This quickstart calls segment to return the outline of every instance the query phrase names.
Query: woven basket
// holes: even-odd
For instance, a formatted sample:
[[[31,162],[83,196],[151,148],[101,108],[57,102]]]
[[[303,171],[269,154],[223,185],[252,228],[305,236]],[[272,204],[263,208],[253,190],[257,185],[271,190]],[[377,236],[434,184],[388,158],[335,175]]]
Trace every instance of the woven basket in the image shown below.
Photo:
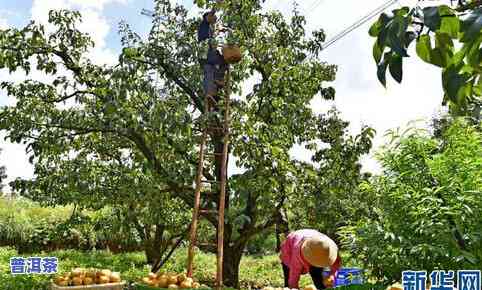
[[[51,285],[51,290],[123,290],[126,284],[126,282],[124,281],[119,283],[98,284],[93,285],[73,286],[59,286],[52,282]]]
[[[230,64],[239,62],[240,61],[242,57],[240,48],[236,45],[224,45],[222,49],[223,56],[225,61]]]

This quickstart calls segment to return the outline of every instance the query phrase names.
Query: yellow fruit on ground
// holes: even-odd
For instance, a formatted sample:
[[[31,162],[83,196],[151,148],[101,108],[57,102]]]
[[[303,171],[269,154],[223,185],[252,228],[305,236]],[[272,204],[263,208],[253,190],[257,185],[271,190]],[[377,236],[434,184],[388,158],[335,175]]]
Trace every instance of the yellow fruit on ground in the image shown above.
[[[173,284],[177,284],[178,282],[178,280],[177,275],[168,275],[168,283],[169,285]]]
[[[192,284],[192,288],[195,289],[201,288],[200,287],[201,285],[197,282],[193,282]]]
[[[187,276],[186,278],[186,274],[182,273],[182,274],[177,275],[178,283],[180,283],[184,281],[185,279],[186,281]]]
[[[104,269],[100,271],[100,275],[97,276],[104,276],[109,277],[111,275],[112,271],[108,269]]]
[[[168,289],[179,289],[179,286],[175,284],[170,284],[169,286],[168,284]]]
[[[74,286],[78,286],[83,285],[83,279],[79,277],[75,277],[72,279],[72,283]]]
[[[263,290],[274,290],[274,288],[272,287],[267,286],[269,287],[264,287]]]
[[[165,288],[169,285],[168,280],[168,278],[167,277],[163,275],[163,276],[160,277],[158,281],[159,285],[159,287],[164,288]]]
[[[72,276],[77,277],[82,276],[80,275],[84,275],[85,272],[84,269],[80,268],[74,268],[72,271]]]
[[[85,277],[96,278],[96,270],[94,269],[89,269],[89,270],[85,272]]]
[[[180,284],[180,288],[184,289],[188,289],[192,288],[192,281],[184,280],[186,281],[182,281]]]
[[[121,282],[121,277],[119,272],[112,272],[110,276],[110,282],[114,283],[118,283]]]
[[[147,277],[143,277],[145,278],[142,278],[142,283],[146,284],[150,284],[148,283],[152,280]]]
[[[56,283],[59,287],[60,286],[64,287],[69,286],[69,280],[61,280],[63,281],[58,281],[60,282]]]
[[[393,285],[389,286],[389,290],[402,290],[404,289],[403,285],[399,283],[394,283],[396,284],[391,284]]]
[[[105,284],[110,283],[110,278],[111,277],[107,276],[101,275],[103,276],[98,277],[98,284]]]
[[[317,290],[316,286],[314,285],[308,285],[304,287],[304,290]]]
[[[156,274],[151,272],[151,273],[148,274],[148,278],[152,280],[157,278],[157,275]]]
[[[68,278],[61,276],[56,277],[54,279],[54,283],[57,284],[60,282],[64,281]]]
[[[72,272],[67,272],[62,275],[62,276],[67,278],[71,278],[72,276]]]
[[[90,285],[94,284],[94,279],[91,277],[85,277],[83,281],[83,284],[86,285]]]

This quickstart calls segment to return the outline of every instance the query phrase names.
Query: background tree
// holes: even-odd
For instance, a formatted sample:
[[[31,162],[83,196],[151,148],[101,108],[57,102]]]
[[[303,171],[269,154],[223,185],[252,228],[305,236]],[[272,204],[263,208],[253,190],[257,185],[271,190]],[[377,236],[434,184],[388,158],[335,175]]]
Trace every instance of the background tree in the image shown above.
[[[0,193],[2,192],[3,186],[4,186],[3,181],[7,176],[6,174],[6,170],[5,166],[0,166]],[[1,155],[1,150],[3,149],[0,149],[0,153]]]
[[[413,8],[405,7],[393,10],[392,14],[383,13],[370,29],[369,35],[376,38],[373,48],[373,56],[377,64],[377,75],[380,82],[386,87],[386,68],[397,82],[402,82],[402,71],[403,58],[408,57],[408,49],[415,39],[416,41],[416,53],[423,61],[442,68],[442,81],[444,93],[443,104],[448,105],[452,114],[456,116],[471,116],[480,120],[480,110],[482,102],[482,52],[481,48],[482,40],[482,0],[461,0],[459,1],[449,1],[454,5],[447,5],[429,6],[422,8],[418,5]]]
[[[175,207],[173,196],[183,201],[183,206],[193,207],[193,183],[197,161],[200,125],[205,121],[198,118],[203,109],[200,68],[198,63],[196,31],[200,18],[188,18],[186,8],[171,5],[170,1],[160,0],[156,2],[156,13],[149,39],[143,42],[126,24],[121,25],[123,50],[118,63],[112,66],[97,66],[88,60],[86,53],[93,44],[90,38],[75,28],[81,16],[76,12],[52,11],[48,20],[56,29],[48,34],[42,25],[32,23],[22,29],[8,29],[0,32],[0,67],[13,71],[22,69],[27,72],[35,68],[55,78],[52,82],[24,81],[20,83],[3,83],[9,94],[17,99],[16,105],[1,110],[0,128],[7,131],[10,141],[27,143],[39,180],[32,183],[17,181],[18,189],[25,185],[25,194],[44,200],[52,185],[53,201],[71,202],[76,199],[87,206],[94,206],[102,201],[129,205],[145,198],[150,206],[166,200]],[[260,0],[222,2],[219,20],[232,29],[225,41],[238,44],[243,48],[243,61],[232,68],[231,79],[233,95],[241,96],[232,103],[230,155],[237,158],[237,166],[246,170],[232,177],[228,186],[226,208],[224,276],[226,285],[238,286],[238,270],[243,251],[251,239],[273,228],[282,207],[296,206],[305,196],[305,182],[320,183],[318,178],[307,179],[304,164],[292,159],[290,152],[294,145],[304,144],[316,152],[322,150],[315,144],[320,140],[331,140],[325,146],[334,146],[329,154],[319,153],[314,162],[328,165],[347,142],[350,149],[333,163],[358,172],[358,156],[367,152],[371,129],[366,128],[353,140],[343,138],[345,125],[331,113],[315,116],[309,104],[315,96],[333,100],[334,90],[324,84],[333,80],[336,68],[321,61],[318,57],[324,37],[323,31],[316,31],[308,38],[304,28],[305,19],[295,10],[292,18],[286,20],[279,12],[263,12]],[[206,179],[219,180],[221,161],[217,158],[206,161],[203,172]],[[220,152],[224,141],[216,132],[211,132],[210,151]],[[217,209],[219,189],[214,186],[211,198],[205,201],[204,208]],[[216,214],[205,214],[209,223],[217,226]],[[242,87],[243,81],[253,78],[256,84],[251,88]],[[160,87],[156,87],[151,75],[154,71],[158,75]],[[334,176],[341,168],[337,166],[329,176]],[[220,122],[214,116],[209,122]],[[115,161],[120,158],[126,158],[122,163]]]
[[[368,268],[372,269],[375,276],[399,281],[402,269],[423,269],[429,271],[436,269],[447,269],[480,268],[482,264],[482,236],[481,227],[482,205],[481,201],[482,179],[482,138],[479,126],[469,125],[465,120],[456,120],[442,131],[442,138],[432,137],[423,132],[412,129],[403,132],[392,131],[392,143],[381,151],[379,157],[384,169],[383,174],[375,177],[361,185],[361,191],[371,206],[370,212],[341,231],[345,243]]]

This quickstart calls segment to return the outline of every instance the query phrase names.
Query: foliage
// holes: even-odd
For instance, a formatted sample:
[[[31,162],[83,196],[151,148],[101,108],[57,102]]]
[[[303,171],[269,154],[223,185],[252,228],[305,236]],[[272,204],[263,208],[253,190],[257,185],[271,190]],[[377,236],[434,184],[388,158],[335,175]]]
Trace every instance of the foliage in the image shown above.
[[[482,187],[482,136],[478,127],[467,124],[464,120],[456,120],[444,132],[441,139],[428,136],[422,132],[409,129],[401,133],[396,131],[392,132],[392,142],[379,155],[384,168],[383,175],[374,177],[359,188],[371,205],[371,211],[359,221],[343,228],[344,243],[352,250],[356,258],[364,262],[377,277],[392,280],[398,280],[403,269],[421,269],[429,271],[436,269],[461,269],[470,268],[479,269],[482,265],[482,219],[481,191]]]
[[[216,116],[207,121],[198,116],[204,111],[196,29],[200,19],[189,18],[186,8],[172,5],[169,0],[158,0],[152,30],[148,40],[143,42],[125,23],[121,25],[123,51],[116,65],[100,66],[90,62],[86,53],[93,44],[89,36],[78,31],[76,27],[81,18],[77,12],[51,11],[49,17],[54,32],[46,32],[43,25],[31,23],[22,29],[0,30],[0,67],[10,71],[35,69],[54,78],[52,82],[26,80],[20,83],[3,83],[3,87],[17,100],[15,106],[2,108],[0,129],[6,130],[10,141],[27,143],[37,178],[32,181],[18,180],[12,185],[24,195],[48,204],[76,204],[83,208],[98,208],[107,204],[125,213],[139,211],[143,219],[153,220],[146,213],[159,214],[155,228],[148,222],[135,220],[136,214],[125,215],[137,230],[139,223],[151,231],[151,241],[161,232],[169,232],[169,237],[161,236],[164,242],[186,226],[187,210],[193,203],[193,182],[197,164],[198,131],[204,123],[220,126]],[[242,253],[250,239],[271,229],[276,222],[281,208],[298,205],[306,192],[297,188],[302,180],[319,183],[317,178],[306,178],[306,165],[291,158],[290,151],[295,145],[308,144],[317,152],[316,141],[329,139],[330,154],[319,154],[315,162],[343,164],[356,176],[358,157],[367,150],[366,139],[370,137],[368,127],[361,132],[362,146],[357,140],[344,155],[344,138],[340,139],[340,120],[332,114],[315,115],[309,105],[315,96],[333,100],[334,90],[325,84],[334,80],[336,67],[320,61],[318,57],[324,37],[323,31],[316,31],[310,36],[305,35],[305,18],[295,9],[293,17],[286,19],[278,12],[265,12],[258,0],[244,1],[222,1],[219,19],[231,29],[225,41],[241,45],[243,52],[243,61],[231,68],[231,89],[242,98],[233,102],[231,117],[230,152],[244,172],[231,177],[228,189],[225,241],[224,277],[226,285],[237,286],[239,265]],[[220,158],[206,161],[203,172],[206,179],[221,180]],[[208,149],[219,153],[225,140],[213,131]],[[202,205],[209,209],[217,209],[219,188],[213,187],[214,194]],[[242,89],[242,83],[250,78],[255,80],[254,87]],[[205,214],[211,225],[217,226],[216,214]],[[159,77],[159,82],[153,81],[152,72]],[[335,176],[337,168],[329,176]]]
[[[142,248],[141,240],[136,231],[120,222],[117,216],[112,208],[107,208],[97,211],[90,211],[74,212],[72,206],[62,207],[42,207],[38,204],[25,199],[0,199],[0,245],[14,246],[22,253],[59,249],[104,249],[108,248],[113,252],[138,250]]]
[[[401,82],[403,72],[402,67],[404,58],[409,57],[408,49],[415,39],[416,41],[416,53],[423,61],[442,68],[442,81],[444,93],[443,104],[448,104],[452,113],[457,116],[462,115],[469,116],[474,113],[479,118],[480,112],[482,89],[482,51],[481,47],[482,39],[482,8],[480,0],[473,0],[469,1],[458,1],[458,7],[451,7],[446,5],[432,6],[422,8],[417,5],[413,8],[405,7],[393,10],[392,14],[383,13],[370,29],[369,35],[376,38],[373,48],[373,56],[377,64],[378,69],[377,73],[379,81],[386,87],[386,68],[397,82]]]
[[[3,181],[7,176],[5,170],[6,172],[6,170],[5,166],[0,166],[0,197],[2,192],[3,186],[4,186]],[[0,147],[0,153],[1,155],[1,151],[2,151]]]

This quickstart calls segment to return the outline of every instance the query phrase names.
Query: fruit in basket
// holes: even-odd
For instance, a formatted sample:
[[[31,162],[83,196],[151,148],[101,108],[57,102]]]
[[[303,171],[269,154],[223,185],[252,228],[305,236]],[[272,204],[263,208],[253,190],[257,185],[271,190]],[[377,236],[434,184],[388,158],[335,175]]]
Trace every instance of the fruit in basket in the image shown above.
[[[112,272],[109,278],[110,278],[110,282],[113,283],[117,283],[121,282],[121,277],[119,272]]]
[[[185,280],[181,282],[179,286],[180,286],[180,288],[184,289],[188,289],[193,288],[192,285],[193,287],[193,282],[192,278],[186,278]]]
[[[317,290],[316,286],[314,285],[308,285],[304,287],[304,290]]]
[[[78,286],[83,285],[83,279],[79,277],[75,277],[72,279],[72,283],[74,286]]]
[[[175,285],[179,282],[178,281],[177,275],[173,274],[167,274],[168,282],[169,285]]]
[[[187,276],[186,278],[186,274],[182,273],[183,274],[178,274],[177,277],[178,283],[181,283],[186,280]]]
[[[91,285],[95,284],[95,280],[91,277],[85,277],[83,280],[83,284],[86,285]]]
[[[98,271],[97,276],[104,276],[109,277],[112,273],[112,271],[108,269],[103,269],[100,271],[100,275]]]
[[[169,285],[168,280],[168,279],[165,275],[161,275],[161,276],[158,280],[159,287],[164,288],[165,288]]]
[[[64,287],[69,286],[69,281],[67,280],[62,280],[64,281],[60,281],[60,282],[56,284],[59,286],[60,286]]]
[[[71,273],[73,277],[78,277],[83,274],[84,274],[84,272],[82,268],[74,268]]]
[[[96,277],[96,270],[91,268],[92,269],[87,269],[89,270],[85,271],[85,277],[88,277],[93,278],[94,281]]]
[[[175,284],[170,284],[169,286],[168,284],[168,289],[179,289],[179,286]]]
[[[98,277],[97,282],[99,284],[105,284],[110,283],[110,277],[108,276],[101,275],[103,276]]]
[[[67,277],[63,276],[59,276],[55,278],[54,281],[55,284],[61,286],[68,286],[70,281],[71,280]]]

